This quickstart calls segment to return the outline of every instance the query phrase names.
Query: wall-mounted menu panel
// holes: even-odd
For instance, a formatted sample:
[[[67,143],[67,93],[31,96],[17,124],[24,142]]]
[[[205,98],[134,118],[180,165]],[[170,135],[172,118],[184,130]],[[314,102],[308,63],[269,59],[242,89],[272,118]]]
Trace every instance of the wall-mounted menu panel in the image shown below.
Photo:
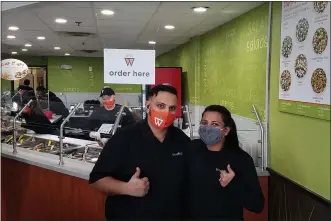
[[[282,7],[281,41],[279,91],[279,107],[280,111],[321,119],[330,120],[330,2],[283,2]]]

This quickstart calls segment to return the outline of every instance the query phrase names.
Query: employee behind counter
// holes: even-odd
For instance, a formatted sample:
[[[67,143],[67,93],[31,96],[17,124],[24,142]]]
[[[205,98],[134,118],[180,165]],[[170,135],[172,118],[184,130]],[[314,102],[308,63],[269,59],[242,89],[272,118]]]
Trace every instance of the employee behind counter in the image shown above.
[[[97,131],[101,126],[103,124],[114,124],[121,106],[122,105],[119,105],[115,104],[116,99],[114,90],[110,88],[103,88],[100,95],[100,100],[101,106],[95,109],[91,115],[88,120],[88,126],[87,126],[89,130]],[[123,112],[125,113],[120,122],[121,127],[125,127],[127,126],[135,123],[134,117],[129,109],[125,107]]]
[[[38,86],[36,90],[36,97],[39,103],[43,109],[47,109],[48,107],[48,96],[49,98],[49,110],[53,112],[53,113],[57,115],[61,115],[64,118],[68,116],[69,115],[69,111],[64,104],[60,98],[58,97],[52,92],[48,90],[42,86]]]

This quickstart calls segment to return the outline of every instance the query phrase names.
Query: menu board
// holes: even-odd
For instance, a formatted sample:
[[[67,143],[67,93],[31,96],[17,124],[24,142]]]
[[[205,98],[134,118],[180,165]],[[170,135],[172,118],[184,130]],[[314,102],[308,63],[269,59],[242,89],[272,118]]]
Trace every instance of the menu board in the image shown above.
[[[279,96],[279,107],[280,111],[322,119],[330,120],[330,2],[324,2],[282,2],[282,9],[281,39],[280,58]]]

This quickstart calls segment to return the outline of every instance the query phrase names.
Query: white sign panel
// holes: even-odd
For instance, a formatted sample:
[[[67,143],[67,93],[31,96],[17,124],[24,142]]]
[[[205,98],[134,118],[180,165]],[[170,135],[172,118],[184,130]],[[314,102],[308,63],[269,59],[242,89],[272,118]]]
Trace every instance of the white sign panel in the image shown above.
[[[18,80],[24,78],[28,73],[28,66],[23,62],[19,60],[15,59],[6,59],[1,61],[1,78],[7,80]]]
[[[104,49],[104,83],[123,84],[155,84],[155,50],[142,50],[120,49]]]

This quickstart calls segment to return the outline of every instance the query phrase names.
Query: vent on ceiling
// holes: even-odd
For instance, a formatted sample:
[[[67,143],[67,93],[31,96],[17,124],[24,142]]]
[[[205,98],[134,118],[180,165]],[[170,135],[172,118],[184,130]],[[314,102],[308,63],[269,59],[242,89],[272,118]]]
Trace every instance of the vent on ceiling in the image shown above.
[[[82,32],[58,32],[60,35],[65,36],[80,37],[92,37],[96,35],[94,33]]]
[[[97,50],[80,50],[80,52],[91,54],[99,51]]]

